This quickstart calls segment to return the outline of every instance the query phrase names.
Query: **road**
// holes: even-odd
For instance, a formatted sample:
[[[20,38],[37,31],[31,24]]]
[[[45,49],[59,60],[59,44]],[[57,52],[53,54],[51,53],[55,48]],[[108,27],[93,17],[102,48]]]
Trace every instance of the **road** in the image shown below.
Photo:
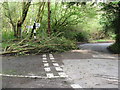
[[[2,83],[3,88],[70,88],[74,90],[74,88],[118,88],[118,57],[116,54],[112,54],[105,48],[111,44],[112,43],[95,43],[89,44],[91,43],[87,44],[83,44],[79,45],[80,50],[73,50],[68,52],[60,53],[49,54],[49,53],[38,55],[21,56],[17,57],[5,56],[2,60],[2,68],[3,72],[2,76],[3,84]]]

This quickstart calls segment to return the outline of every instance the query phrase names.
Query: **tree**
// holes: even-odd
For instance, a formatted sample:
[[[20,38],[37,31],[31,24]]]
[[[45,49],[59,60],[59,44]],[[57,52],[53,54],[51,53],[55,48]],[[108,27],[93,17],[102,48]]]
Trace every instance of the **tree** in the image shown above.
[[[17,20],[15,19],[14,21],[12,17],[14,14],[16,14],[16,12],[14,12],[14,9],[12,11],[10,7],[9,2],[3,2],[3,5],[2,5],[4,9],[4,13],[7,18],[9,19],[9,23],[12,25],[12,28],[13,28],[14,34],[15,37],[20,38],[21,37],[21,28],[22,28],[22,26],[26,18],[27,15],[27,12],[28,12],[31,3],[31,0],[27,0],[28,1],[22,2],[22,15],[19,15],[19,19]],[[12,12],[14,12],[13,14]],[[16,8],[14,7],[14,8]]]
[[[21,36],[21,31],[22,25],[24,22],[26,18],[30,5],[31,4],[31,0],[29,0],[25,2],[22,2],[22,7],[23,5],[22,11],[22,15],[18,21],[17,22],[17,37],[20,38]]]
[[[51,28],[50,25],[51,27],[50,22],[50,13],[51,15],[50,6],[50,0],[48,0],[48,34],[50,37],[51,30]]]
[[[42,20],[42,19],[44,12],[45,2],[39,2],[39,6],[38,11],[36,18],[36,23],[40,23]],[[32,38],[34,30],[35,29],[36,29],[35,23],[34,22],[33,28],[31,32],[30,38]]]
[[[78,3],[73,2],[69,3],[61,3],[57,4],[56,2],[55,7],[54,9],[52,6],[52,11],[51,16],[52,20],[51,18],[52,26],[52,31],[55,32],[59,32],[60,28],[62,32],[64,28],[72,26],[75,26],[84,22],[85,22],[89,21],[87,20],[94,17],[97,15],[96,10],[97,9],[93,6],[91,6],[91,3],[85,4],[83,5],[82,3]]]
[[[102,9],[104,12],[103,17],[105,21],[104,22],[104,27],[108,32],[111,28],[113,30],[116,35],[115,41],[117,41],[112,45],[108,48],[115,53],[120,53],[120,24],[119,26],[120,20],[120,1],[118,2],[112,2],[105,4],[103,4],[103,8]]]
[[[105,19],[104,24],[104,28],[109,31],[111,28],[113,30],[116,35],[116,43],[120,43],[120,24],[119,26],[120,20],[120,1],[118,2],[111,2],[107,4],[104,3],[103,6],[102,10],[104,11],[103,15],[104,21]]]

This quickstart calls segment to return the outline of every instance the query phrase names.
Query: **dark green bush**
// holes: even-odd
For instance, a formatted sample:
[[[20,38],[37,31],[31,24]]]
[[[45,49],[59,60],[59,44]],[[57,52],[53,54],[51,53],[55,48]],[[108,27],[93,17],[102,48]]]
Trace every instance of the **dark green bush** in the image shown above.
[[[75,37],[76,41],[81,42],[87,42],[88,41],[87,37],[88,37],[86,33],[80,32],[78,33],[76,33]]]
[[[116,43],[112,44],[112,45],[108,47],[108,51],[109,50],[114,53],[116,54],[120,54],[120,43]]]

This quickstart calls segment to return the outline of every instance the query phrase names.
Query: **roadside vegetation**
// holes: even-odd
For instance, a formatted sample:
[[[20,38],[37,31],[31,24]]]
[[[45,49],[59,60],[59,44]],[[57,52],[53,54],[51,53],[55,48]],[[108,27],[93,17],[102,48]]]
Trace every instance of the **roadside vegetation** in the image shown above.
[[[103,8],[102,9],[104,12],[104,14],[102,14],[103,20],[102,24],[103,22],[104,31],[109,32],[111,31],[112,32],[115,34],[115,43],[107,48],[109,49],[109,50],[115,53],[116,53],[120,54],[120,24],[119,26],[120,20],[120,1],[118,2],[113,2],[106,4],[102,4]]]
[[[22,2],[4,2],[0,4],[2,9],[1,8],[2,24],[2,46],[3,54],[21,55],[28,54],[35,54],[53,52],[62,52],[74,49],[77,49],[76,43],[79,42],[90,42],[94,40],[112,40],[116,39],[116,33],[115,33],[111,30],[106,30],[104,26],[109,25],[104,22],[109,22],[106,18],[106,20],[101,19],[103,14],[100,7],[98,6],[102,4],[97,5],[92,3],[80,2],[60,2],[55,3],[51,2],[52,3],[44,2],[33,2],[29,0],[30,1]],[[34,28],[36,27],[30,28],[30,27],[34,26],[34,22],[36,23],[40,23],[40,27]],[[34,33],[36,30],[36,38],[34,38]],[[113,47],[117,45],[114,45],[110,47]]]

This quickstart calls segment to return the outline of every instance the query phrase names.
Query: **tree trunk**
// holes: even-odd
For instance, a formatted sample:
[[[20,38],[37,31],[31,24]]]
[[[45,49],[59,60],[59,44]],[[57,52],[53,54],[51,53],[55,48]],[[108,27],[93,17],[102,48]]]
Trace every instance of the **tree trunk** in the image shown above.
[[[16,26],[14,25],[12,25],[12,28],[14,32],[14,37],[17,37]]]
[[[48,0],[48,35],[49,37],[51,32],[50,27],[50,12],[51,14],[50,7],[50,0]]]
[[[22,17],[21,16],[20,20],[18,20],[17,25],[17,38],[21,38],[22,30],[22,25],[24,22],[26,18],[29,8],[30,7],[31,1],[27,1],[29,2],[23,2],[23,4]]]
[[[17,38],[20,38],[21,37],[21,33],[22,23],[21,25],[20,21],[18,21],[17,26]]]

